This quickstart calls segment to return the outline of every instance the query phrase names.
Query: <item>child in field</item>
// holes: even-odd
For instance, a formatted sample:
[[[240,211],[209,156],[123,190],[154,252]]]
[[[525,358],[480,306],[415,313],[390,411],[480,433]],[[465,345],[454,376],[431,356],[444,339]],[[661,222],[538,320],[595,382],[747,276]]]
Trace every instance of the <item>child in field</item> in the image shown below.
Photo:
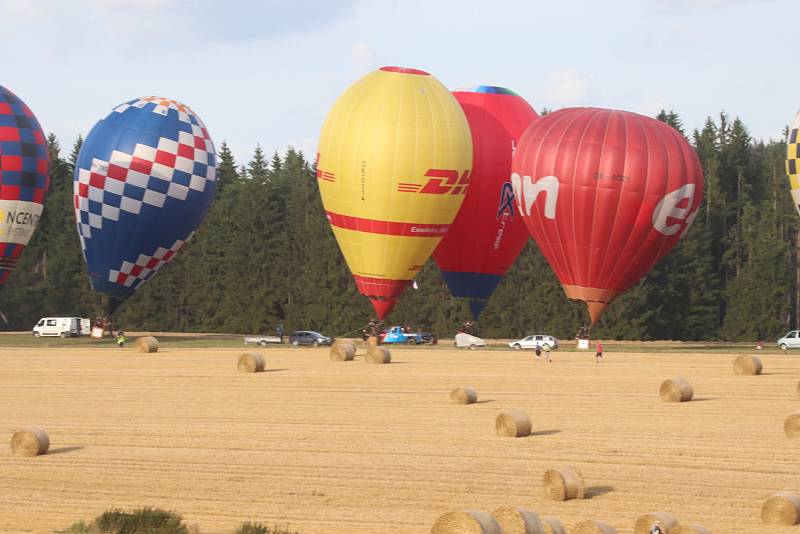
[[[535,348],[536,362],[538,362],[541,355],[541,347],[537,345]]]
[[[551,348],[549,344],[548,343],[544,343],[542,347],[544,351],[545,359],[548,363],[552,363],[551,356]]]
[[[125,341],[124,332],[120,331],[118,331],[116,338],[116,342],[119,348],[122,349],[124,345]]]
[[[602,360],[603,354],[603,350],[602,343],[598,341],[597,343],[596,356],[596,361],[598,364]]]

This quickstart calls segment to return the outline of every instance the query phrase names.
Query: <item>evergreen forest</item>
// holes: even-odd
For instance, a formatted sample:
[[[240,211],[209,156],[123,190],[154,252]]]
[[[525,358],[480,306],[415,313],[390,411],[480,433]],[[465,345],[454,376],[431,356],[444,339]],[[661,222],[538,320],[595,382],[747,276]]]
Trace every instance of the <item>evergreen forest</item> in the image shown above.
[[[357,291],[324,215],[312,161],[296,149],[268,156],[259,147],[248,161],[238,161],[224,142],[219,148],[218,196],[194,238],[179,255],[113,313],[114,325],[129,330],[269,334],[281,323],[286,330],[310,329],[338,337],[363,327],[373,314],[371,305]],[[784,165],[785,141],[754,141],[744,123],[723,113],[707,119],[702,129],[684,133],[678,114],[663,111],[656,117],[681,131],[698,152],[705,174],[705,201],[693,225],[679,243],[652,271],[609,307],[592,332],[593,338],[651,340],[772,340],[794,327],[798,318],[798,251],[800,222],[791,199]],[[0,296],[4,330],[29,330],[41,316],[103,316],[107,299],[90,289],[74,221],[72,172],[81,140],[64,150],[53,135],[49,136],[51,187],[39,227]],[[475,324],[479,335],[491,338],[508,338],[543,332],[567,340],[589,319],[583,303],[567,300],[552,271],[531,239]],[[440,336],[452,336],[470,313],[466,302],[451,297],[432,259],[417,276],[418,289],[409,288],[385,322],[425,328]]]

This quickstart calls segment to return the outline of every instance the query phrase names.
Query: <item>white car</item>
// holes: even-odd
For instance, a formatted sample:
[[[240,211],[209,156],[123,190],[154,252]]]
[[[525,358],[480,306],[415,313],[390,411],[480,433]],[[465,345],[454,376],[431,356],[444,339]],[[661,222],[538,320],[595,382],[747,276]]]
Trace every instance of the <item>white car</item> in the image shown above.
[[[541,347],[545,344],[548,344],[551,348],[556,349],[558,348],[558,341],[555,337],[548,335],[531,335],[519,340],[509,342],[508,346],[516,350],[525,349],[534,349],[537,347]]]
[[[794,330],[789,332],[784,336],[777,341],[777,346],[782,349],[795,348],[800,348],[800,331]]]

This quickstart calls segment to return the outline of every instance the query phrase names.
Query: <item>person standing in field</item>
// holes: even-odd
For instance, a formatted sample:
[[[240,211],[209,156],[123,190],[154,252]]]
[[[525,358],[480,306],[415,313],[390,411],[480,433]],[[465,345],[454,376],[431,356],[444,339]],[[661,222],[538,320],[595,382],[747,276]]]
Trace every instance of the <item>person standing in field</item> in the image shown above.
[[[603,349],[602,344],[599,340],[597,343],[596,356],[596,361],[598,364],[602,360],[603,354]]]
[[[546,343],[544,343],[542,347],[544,351],[545,359],[548,363],[552,363],[551,354],[551,349],[550,344]]]
[[[535,348],[536,363],[537,361],[537,364],[541,355],[541,348],[538,344]]]
[[[118,331],[117,334],[116,339],[116,343],[121,350],[124,346],[125,341],[124,332],[122,331]]]
[[[655,521],[651,527],[649,533],[650,534],[665,534],[660,521]]]

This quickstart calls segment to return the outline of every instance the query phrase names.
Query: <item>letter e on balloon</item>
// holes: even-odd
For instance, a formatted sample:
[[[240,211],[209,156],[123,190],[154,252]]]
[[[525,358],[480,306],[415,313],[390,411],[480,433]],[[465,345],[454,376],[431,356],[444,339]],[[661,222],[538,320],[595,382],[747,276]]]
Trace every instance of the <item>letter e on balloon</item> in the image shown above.
[[[690,214],[692,208],[695,185],[690,183],[684,185],[678,189],[668,194],[659,202],[654,211],[652,217],[652,223],[655,229],[665,235],[670,236],[675,234],[680,230],[682,226],[686,229],[690,226],[697,212]],[[684,226],[676,221],[669,225],[669,219],[676,219],[684,222]],[[678,206],[686,201],[686,205],[683,208]]]

